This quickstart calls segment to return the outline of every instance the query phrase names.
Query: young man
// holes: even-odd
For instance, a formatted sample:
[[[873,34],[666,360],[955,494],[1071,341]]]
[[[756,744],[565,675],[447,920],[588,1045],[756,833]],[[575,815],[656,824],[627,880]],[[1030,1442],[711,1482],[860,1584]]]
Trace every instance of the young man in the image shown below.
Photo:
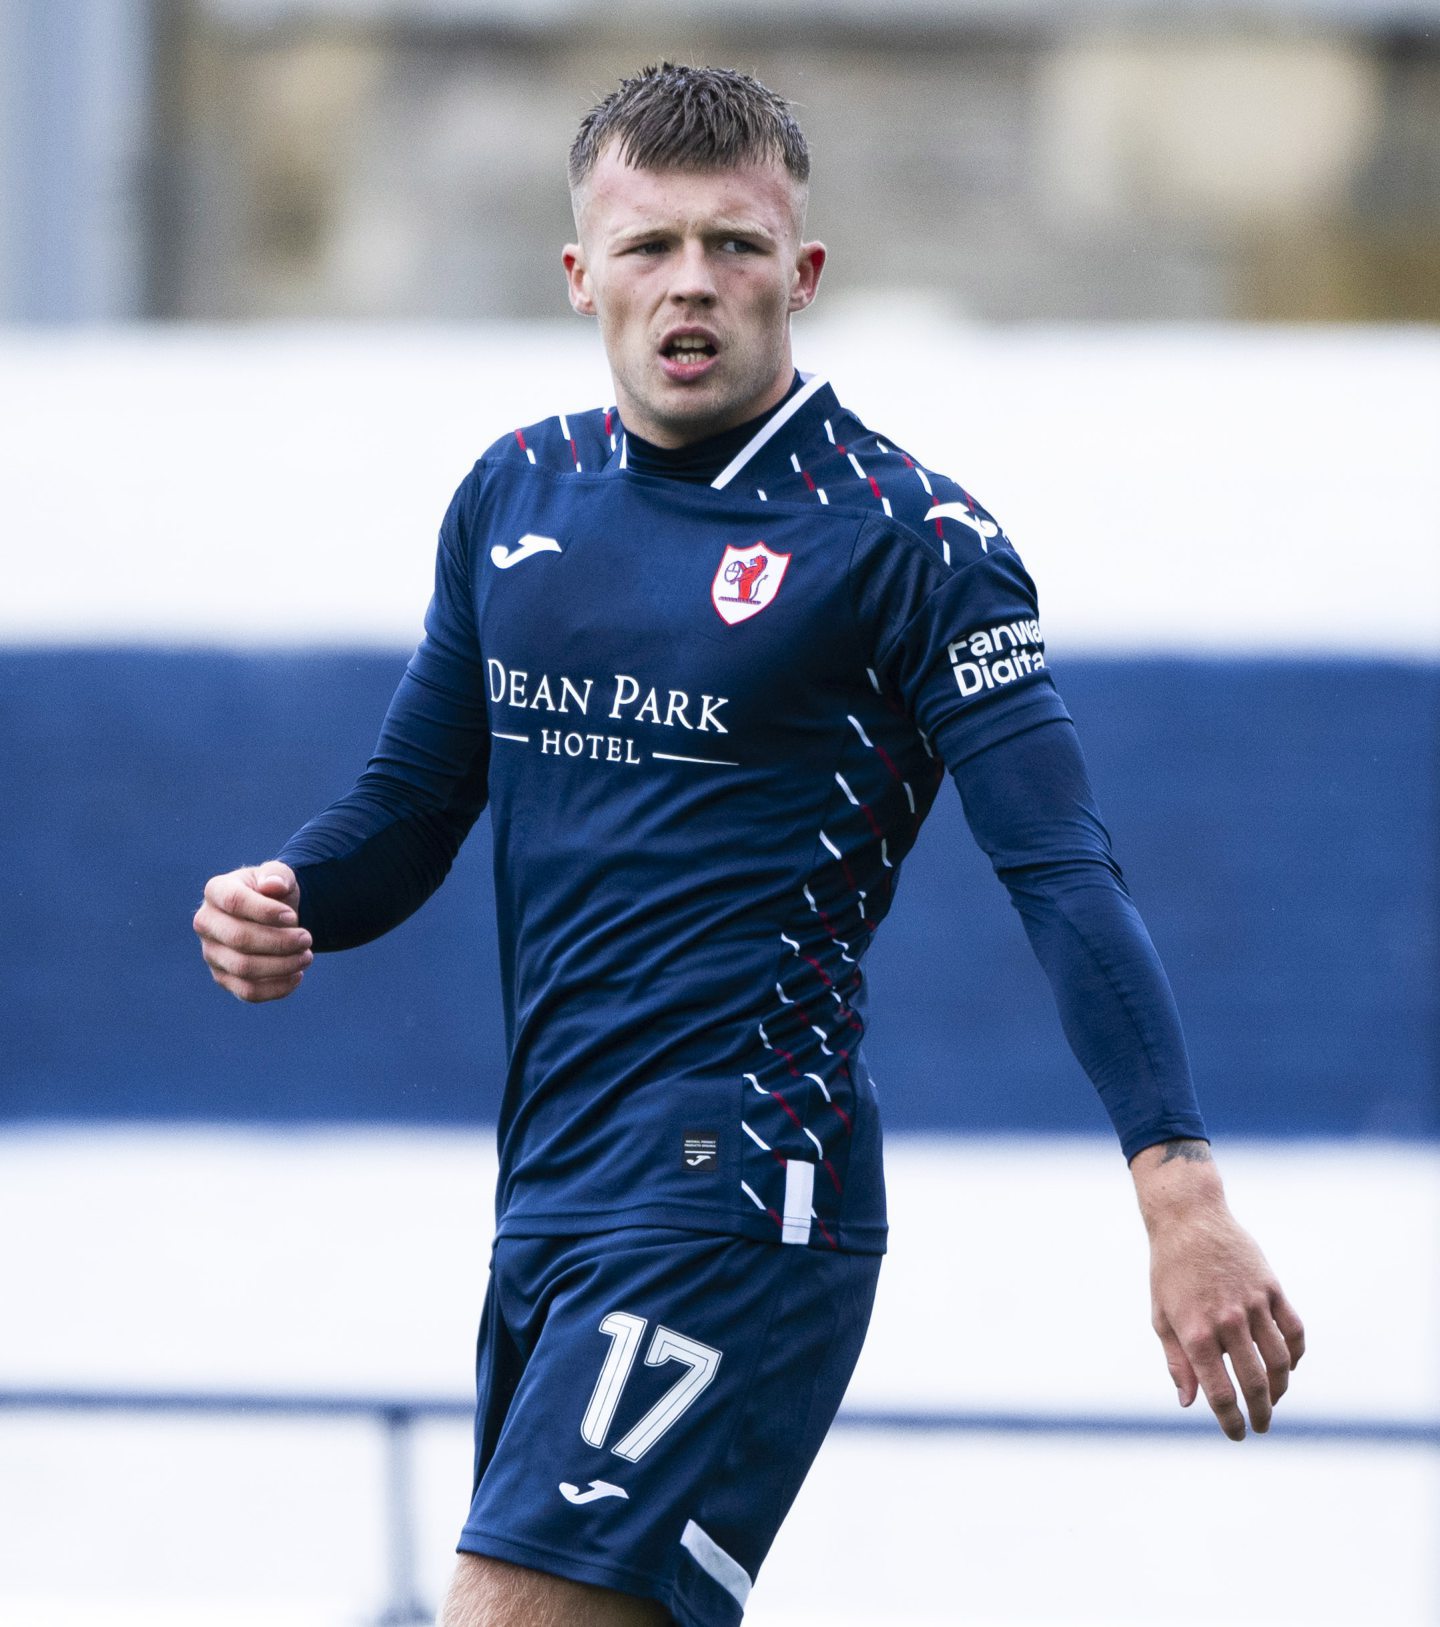
[[[885,1233],[877,1107],[864,1059],[861,961],[946,769],[1052,980],[1067,1035],[1114,1119],[1151,1235],[1154,1321],[1183,1405],[1202,1388],[1228,1436],[1264,1429],[1304,1345],[1301,1325],[1253,1242],[1230,1217],[1198,1114],[1169,987],[1111,856],[1068,717],[1047,672],[1032,584],[1000,528],[966,492],[864,427],[820,380],[795,375],[788,319],[813,301],[826,250],[802,237],[809,155],[785,104],[744,74],[664,66],[626,81],[583,121],[569,167],[578,238],[562,255],[574,309],[599,320],[618,405],[517,430],[490,449],[460,487],[443,523],[427,628],[356,790],[293,837],[279,859],[212,879],[195,923],[216,981],[246,1001],[280,998],[297,988],[314,952],[365,942],[405,918],[432,892],[486,801],[492,812],[509,1068],[501,1119],[497,1238],[481,1332],[475,1492],[443,1624],[737,1622],[755,1574],[840,1402],[867,1325]]]

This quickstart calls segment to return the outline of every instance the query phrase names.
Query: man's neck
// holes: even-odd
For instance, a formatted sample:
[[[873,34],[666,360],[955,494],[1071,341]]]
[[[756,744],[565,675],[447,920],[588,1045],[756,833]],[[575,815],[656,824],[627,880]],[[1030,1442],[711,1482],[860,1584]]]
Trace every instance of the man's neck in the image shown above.
[[[674,479],[695,484],[709,484],[746,444],[801,386],[802,380],[797,371],[783,397],[764,412],[742,424],[676,448],[660,447],[627,430],[627,466],[636,473]]]

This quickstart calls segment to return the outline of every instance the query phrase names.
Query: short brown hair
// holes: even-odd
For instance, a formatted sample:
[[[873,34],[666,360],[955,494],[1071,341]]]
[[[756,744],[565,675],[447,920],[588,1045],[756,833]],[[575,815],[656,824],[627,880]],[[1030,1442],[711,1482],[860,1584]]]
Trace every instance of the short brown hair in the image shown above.
[[[606,146],[616,142],[621,158],[636,168],[711,170],[778,159],[797,183],[806,184],[810,171],[808,146],[785,101],[746,73],[724,68],[683,66],[662,62],[626,79],[584,117],[569,154],[569,184],[573,193],[583,185]]]

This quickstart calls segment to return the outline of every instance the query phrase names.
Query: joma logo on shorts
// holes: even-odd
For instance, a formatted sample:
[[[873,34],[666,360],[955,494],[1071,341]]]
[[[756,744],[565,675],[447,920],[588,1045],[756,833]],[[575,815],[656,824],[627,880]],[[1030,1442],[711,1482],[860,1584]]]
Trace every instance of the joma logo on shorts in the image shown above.
[[[575,1484],[567,1482],[561,1483],[558,1488],[567,1501],[575,1505],[583,1505],[607,1497],[616,1497],[628,1500],[628,1493],[621,1487],[602,1480],[592,1480],[588,1489],[582,1493]]]

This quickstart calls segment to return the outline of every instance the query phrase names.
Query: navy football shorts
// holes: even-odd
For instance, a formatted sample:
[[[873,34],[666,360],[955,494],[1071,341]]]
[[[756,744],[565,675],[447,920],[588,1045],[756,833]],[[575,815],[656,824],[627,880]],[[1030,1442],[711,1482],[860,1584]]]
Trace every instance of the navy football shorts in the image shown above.
[[[858,1357],[870,1315],[881,1258],[670,1229],[627,1228],[576,1238],[518,1238],[497,1240],[479,1336],[475,1492],[458,1549],[662,1602],[682,1627],[735,1627],[757,1572],[836,1413]]]

